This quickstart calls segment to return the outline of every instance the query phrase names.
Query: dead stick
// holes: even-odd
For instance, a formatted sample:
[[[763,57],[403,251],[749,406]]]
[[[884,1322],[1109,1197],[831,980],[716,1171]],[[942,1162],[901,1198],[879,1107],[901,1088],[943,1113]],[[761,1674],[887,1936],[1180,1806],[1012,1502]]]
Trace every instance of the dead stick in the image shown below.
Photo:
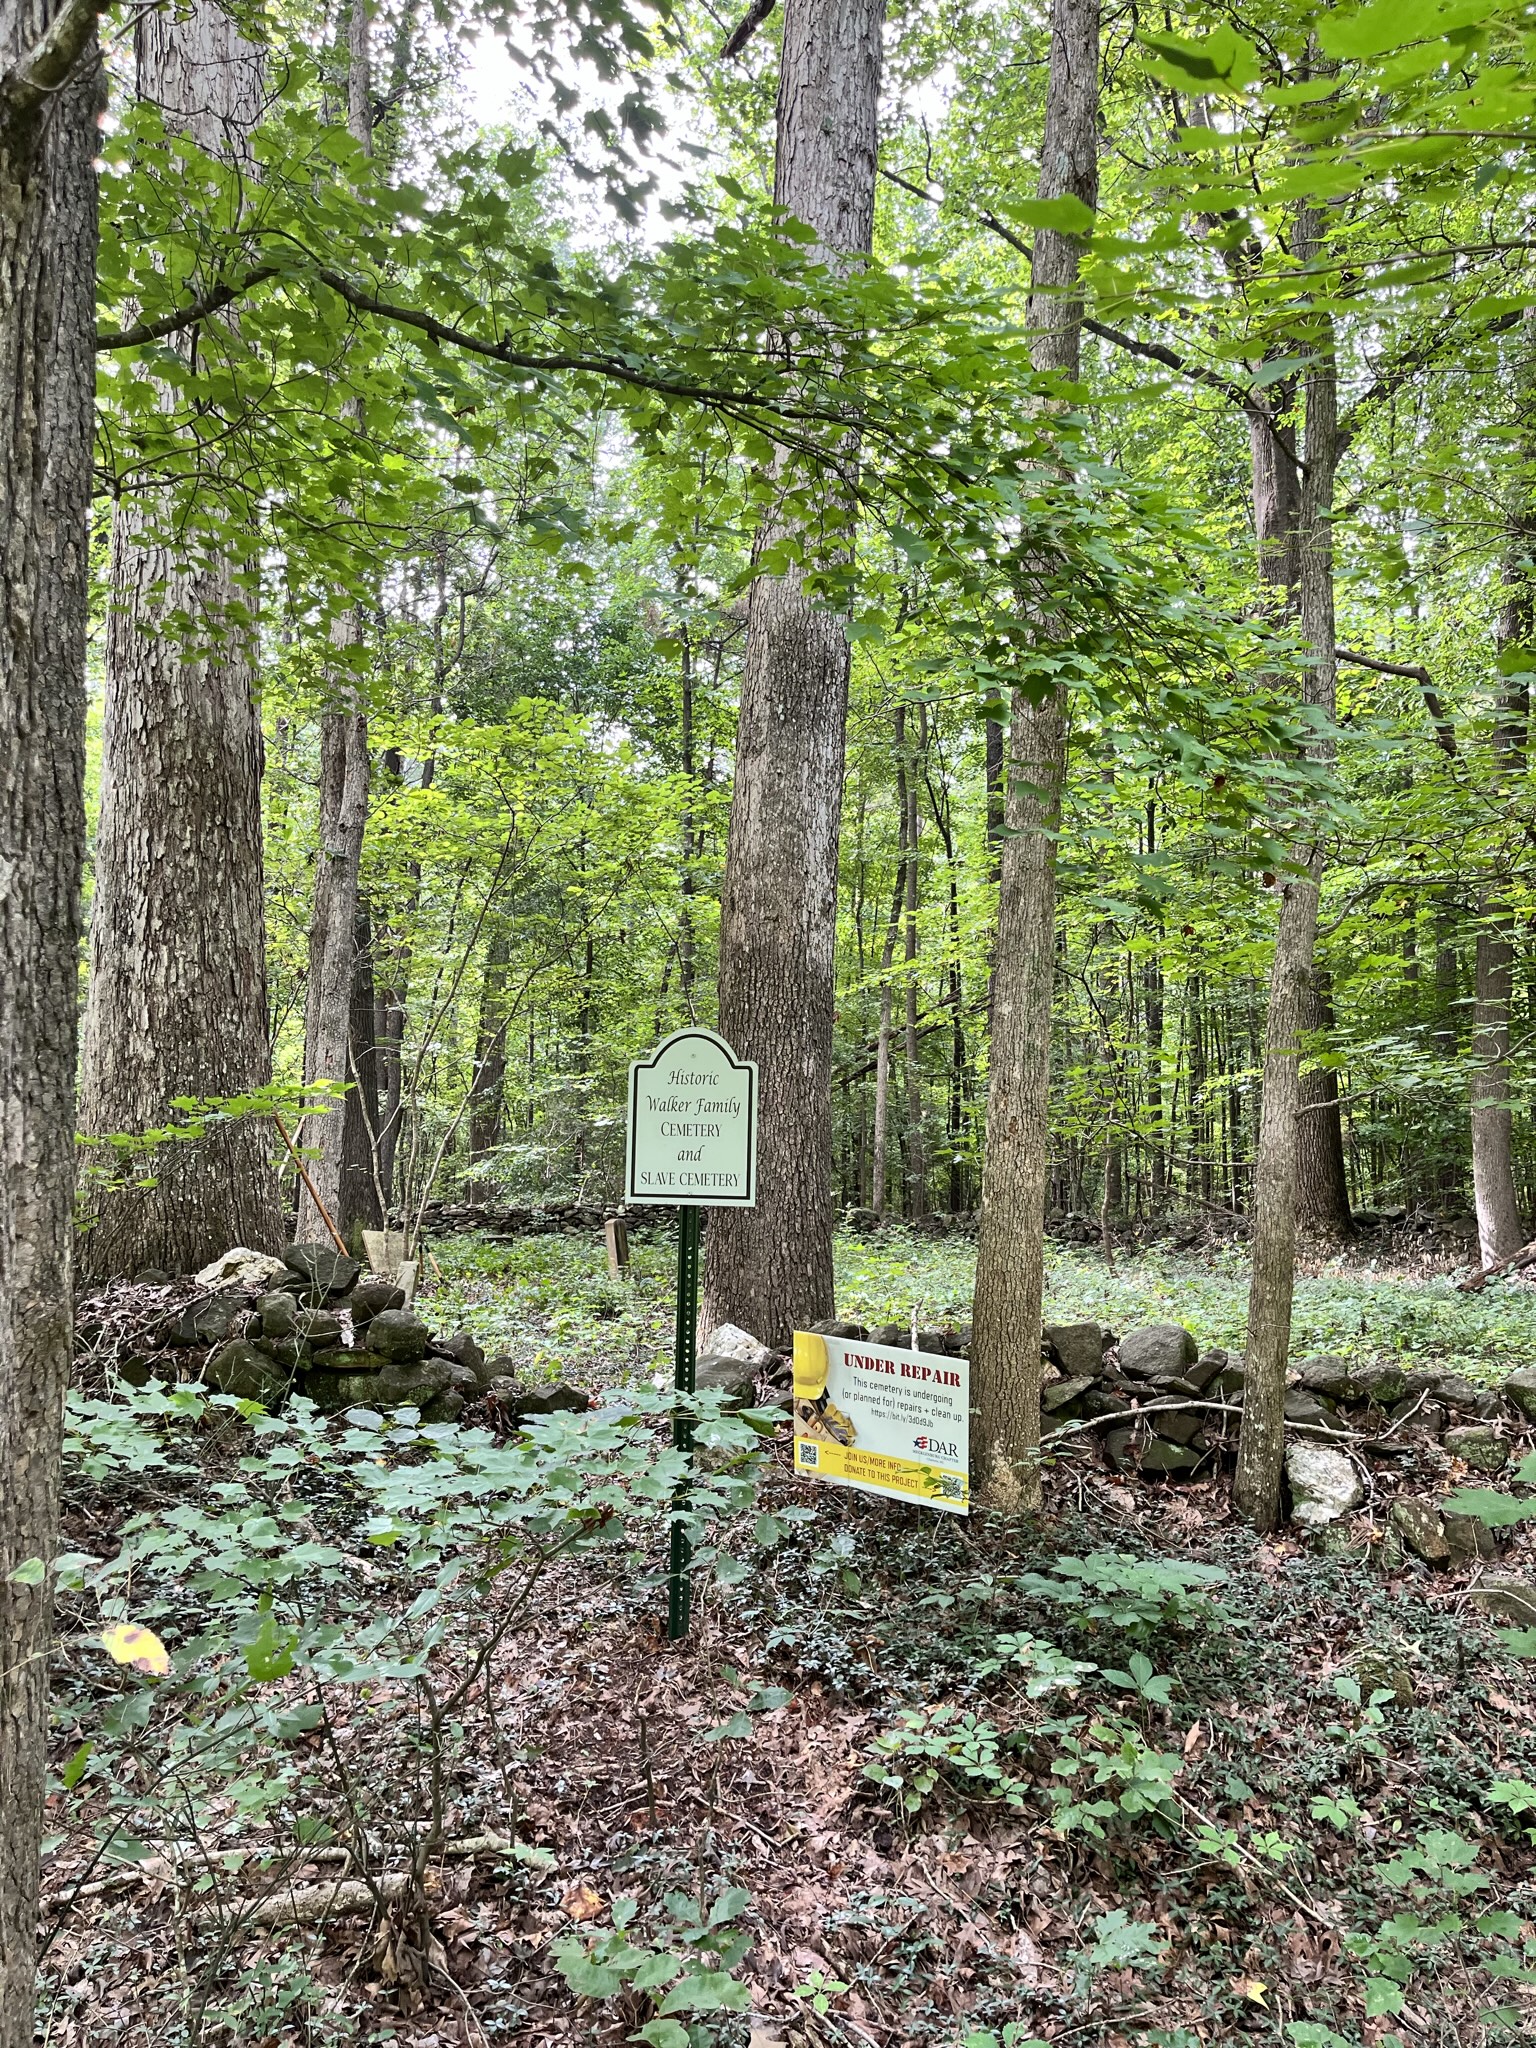
[[[1048,1449],[1060,1438],[1106,1426],[1134,1426],[1142,1417],[1171,1412],[1209,1412],[1240,1418],[1243,1409],[1226,1403],[1179,1398],[1169,1398],[1134,1408],[1113,1411],[1097,1417],[1064,1424],[1043,1434],[1041,1448]],[[1336,1443],[1381,1443],[1411,1417],[1411,1413],[1379,1434],[1330,1427],[1326,1425],[1287,1420],[1283,1426],[1290,1432]],[[1420,1407],[1427,1396],[1420,1396]]]
[[[1456,1291],[1480,1291],[1488,1281],[1507,1272],[1520,1269],[1536,1261],[1536,1241],[1532,1241],[1507,1258],[1472,1274],[1456,1285]]]
[[[273,1119],[306,1189],[329,1231],[338,1252],[344,1257],[349,1256],[348,1249],[331,1216],[320,1197],[308,1172],[280,1116],[274,1112]]]

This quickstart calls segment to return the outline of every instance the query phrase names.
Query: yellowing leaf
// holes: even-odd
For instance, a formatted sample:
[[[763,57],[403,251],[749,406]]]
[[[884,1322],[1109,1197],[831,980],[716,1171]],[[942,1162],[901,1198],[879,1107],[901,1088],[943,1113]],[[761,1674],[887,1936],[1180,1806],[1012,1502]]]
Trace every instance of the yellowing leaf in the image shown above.
[[[604,1902],[600,1895],[589,1885],[583,1882],[575,1885],[566,1893],[561,1902],[563,1911],[574,1921],[583,1922],[596,1918],[604,1909]]]
[[[1268,1986],[1261,1981],[1251,1977],[1238,1977],[1232,1981],[1232,1989],[1242,1997],[1260,2006],[1266,2006]]]
[[[169,1655],[159,1638],[147,1628],[131,1624],[118,1624],[106,1630],[101,1639],[102,1646],[117,1664],[130,1666],[148,1675],[166,1677],[171,1669]]]

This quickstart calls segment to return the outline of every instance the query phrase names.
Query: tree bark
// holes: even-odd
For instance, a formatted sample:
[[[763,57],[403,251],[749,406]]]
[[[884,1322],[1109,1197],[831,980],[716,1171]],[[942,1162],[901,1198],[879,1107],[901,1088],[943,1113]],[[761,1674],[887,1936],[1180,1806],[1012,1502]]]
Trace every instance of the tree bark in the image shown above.
[[[914,756],[899,763],[900,794],[905,824],[903,878],[904,1028],[903,1059],[906,1106],[906,1215],[913,1220],[925,1219],[928,1213],[928,1162],[919,1054],[919,993],[917,975],[919,951],[919,818],[917,784],[918,759]],[[926,734],[920,711],[920,740]]]
[[[1237,1509],[1257,1528],[1268,1531],[1278,1524],[1284,1452],[1283,1416],[1294,1285],[1300,1093],[1298,1039],[1310,994],[1322,867],[1322,848],[1314,841],[1295,850],[1306,871],[1282,881],[1275,956],[1266,1017],[1260,1121],[1255,1155],[1252,1254],[1243,1413],[1233,1494]],[[1306,371],[1305,470],[1301,484],[1297,558],[1301,629],[1312,651],[1301,686],[1302,701],[1332,716],[1336,673],[1333,579],[1332,505],[1339,452],[1336,369],[1331,323],[1324,317],[1311,324],[1312,365]],[[1318,229],[1315,217],[1298,222],[1295,240],[1299,253],[1316,250]]]
[[[93,15],[75,10],[72,68],[36,93],[25,90],[26,60],[65,11],[45,0],[0,0],[0,428],[0,890],[0,1736],[0,2048],[30,2048],[34,2038],[35,1939],[48,1725],[47,1663],[52,1609],[50,1578],[15,1574],[34,1559],[49,1567],[56,1552],[63,1403],[70,1373],[77,991],[84,826],[85,641],[88,592],[97,217],[95,160],[101,79]]]
[[[1510,1064],[1510,1011],[1514,974],[1516,924],[1505,889],[1496,882],[1484,889],[1475,946],[1471,1097],[1471,1141],[1475,1208],[1481,1260],[1484,1267],[1511,1256],[1525,1244],[1515,1183]],[[1506,521],[1503,596],[1495,632],[1498,651],[1530,647],[1536,622],[1532,564],[1536,541],[1536,504],[1530,475],[1536,436],[1536,323],[1528,310],[1522,322],[1513,371],[1525,439]],[[1491,740],[1494,801],[1506,810],[1514,796],[1514,783],[1525,763],[1530,715],[1529,685],[1523,674],[1501,679],[1499,708]],[[1496,866],[1508,868],[1507,851]]]
[[[367,818],[370,762],[367,717],[348,652],[364,642],[362,621],[355,606],[338,621],[332,636],[340,657],[335,666],[336,706],[322,717],[319,848],[310,939],[306,1013],[305,1082],[349,1080],[357,918],[362,850]],[[339,1105],[306,1117],[303,1137],[318,1152],[308,1171],[316,1193],[344,1239],[349,1238],[355,1218],[347,1212],[349,1143],[347,1106]],[[371,154],[373,138],[369,46],[369,0],[352,0],[348,16],[348,128],[356,141]],[[330,1231],[307,1187],[300,1186],[298,1241],[328,1241]]]
[[[322,721],[319,802],[319,840],[310,941],[306,1017],[305,1081],[347,1082],[351,1067],[351,1032],[360,862],[367,815],[369,772],[367,716],[355,703],[350,709],[327,713]],[[308,1169],[317,1196],[345,1238],[350,1220],[342,1212],[342,1192],[347,1156],[347,1116],[343,1104],[307,1117],[304,1141],[318,1152]],[[327,1242],[330,1234],[315,1202],[306,1188],[300,1196],[298,1232],[299,1242]]]
[[[106,644],[101,809],[96,845],[80,1122],[87,1135],[146,1131],[173,1122],[176,1097],[241,1096],[270,1082],[261,820],[262,744],[255,698],[256,639],[240,561],[202,546],[195,560],[155,540],[153,515],[128,499],[114,506]],[[97,1278],[153,1266],[188,1272],[238,1244],[271,1250],[281,1238],[280,1204],[265,1118],[222,1125],[202,1140],[161,1145],[148,1162],[154,1185],[88,1188],[84,1208],[83,1269]],[[249,163],[246,143],[262,112],[262,56],[213,0],[195,0],[189,12],[140,14],[134,31],[138,95],[208,153]]]
[[[494,910],[482,981],[474,1072],[468,1122],[471,1162],[480,1162],[502,1143],[507,1062],[506,1042],[510,1019],[507,1010],[507,976],[512,957],[511,925],[505,916]],[[492,1183],[475,1179],[469,1199],[487,1203],[495,1197]]]
[[[1475,948],[1475,996],[1472,1039],[1471,1128],[1474,1197],[1481,1262],[1486,1266],[1511,1256],[1525,1244],[1514,1179],[1512,1110],[1509,1097],[1510,1007],[1513,985],[1512,921],[1507,904],[1491,895],[1484,905],[1484,923],[1477,933]]]
[[[832,1242],[834,1211],[831,1087],[838,848],[850,651],[843,622],[811,599],[800,574],[757,576],[750,598],[721,919],[718,1016],[725,1040],[760,1067],[758,1208],[718,1211],[711,1219],[706,1245],[705,1322],[734,1321],[769,1343],[786,1344],[793,1329],[829,1315],[833,1305]],[[832,262],[855,262],[872,248],[883,0],[786,0],[778,95],[774,202],[810,226]],[[852,528],[856,508],[833,491],[822,531]],[[786,533],[782,515],[770,515],[758,537],[759,554]]]
[[[1018,688],[1012,694],[996,951],[991,997],[991,1054],[972,1343],[973,1394],[972,1479],[982,1500],[1005,1511],[1038,1506],[1045,1191],[1048,1172],[1051,1009],[1056,957],[1054,925],[1057,834],[1065,775],[1068,705],[1059,685],[1038,703]],[[1049,78],[1038,194],[1044,200],[1070,195],[1096,208],[1099,83],[1099,0],[1052,0]],[[1035,366],[1076,378],[1080,369],[1081,303],[1075,292],[1081,245],[1070,236],[1042,228],[1034,239],[1028,325],[1035,334]]]
[[[1298,1086],[1297,1219],[1299,1227],[1320,1237],[1335,1239],[1353,1234],[1353,1226],[1344,1153],[1337,1070],[1315,1063],[1300,1073]],[[1334,1026],[1330,979],[1325,969],[1315,968],[1302,994],[1299,1023],[1302,1033],[1327,1034]]]
[[[879,1018],[876,1044],[871,1205],[878,1219],[884,1219],[888,1197],[888,1166],[891,1051],[893,1031],[893,992],[890,979],[900,922],[906,871],[905,849],[906,815],[904,807],[899,812],[899,834],[896,879],[882,947]],[[899,707],[896,714],[898,749],[903,741],[905,707]]]
[[[379,1142],[381,1127],[380,1067],[377,1028],[378,1005],[375,986],[372,915],[368,899],[360,893],[356,912],[347,1069],[352,1083],[344,1107],[344,1149],[339,1204],[349,1241],[358,1241],[359,1231],[383,1228],[385,1213],[379,1169]]]

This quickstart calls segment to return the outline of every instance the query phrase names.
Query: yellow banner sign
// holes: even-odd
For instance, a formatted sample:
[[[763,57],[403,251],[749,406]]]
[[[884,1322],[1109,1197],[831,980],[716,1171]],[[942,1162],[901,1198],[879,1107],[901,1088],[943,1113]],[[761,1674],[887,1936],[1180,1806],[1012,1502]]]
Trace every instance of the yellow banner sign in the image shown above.
[[[887,1496],[913,1500],[949,1513],[968,1513],[969,1366],[966,1360],[796,1331],[794,1339],[794,1464],[800,1473]]]

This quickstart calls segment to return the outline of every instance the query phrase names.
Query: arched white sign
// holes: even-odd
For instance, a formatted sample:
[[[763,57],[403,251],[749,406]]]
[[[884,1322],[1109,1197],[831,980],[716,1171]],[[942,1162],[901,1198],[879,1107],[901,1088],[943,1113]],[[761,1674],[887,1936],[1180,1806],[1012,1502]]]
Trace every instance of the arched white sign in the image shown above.
[[[632,1063],[630,1074],[626,1183],[627,1202],[755,1207],[758,1069],[754,1062],[739,1060],[722,1038],[707,1030],[690,1027],[668,1036],[648,1059]]]

